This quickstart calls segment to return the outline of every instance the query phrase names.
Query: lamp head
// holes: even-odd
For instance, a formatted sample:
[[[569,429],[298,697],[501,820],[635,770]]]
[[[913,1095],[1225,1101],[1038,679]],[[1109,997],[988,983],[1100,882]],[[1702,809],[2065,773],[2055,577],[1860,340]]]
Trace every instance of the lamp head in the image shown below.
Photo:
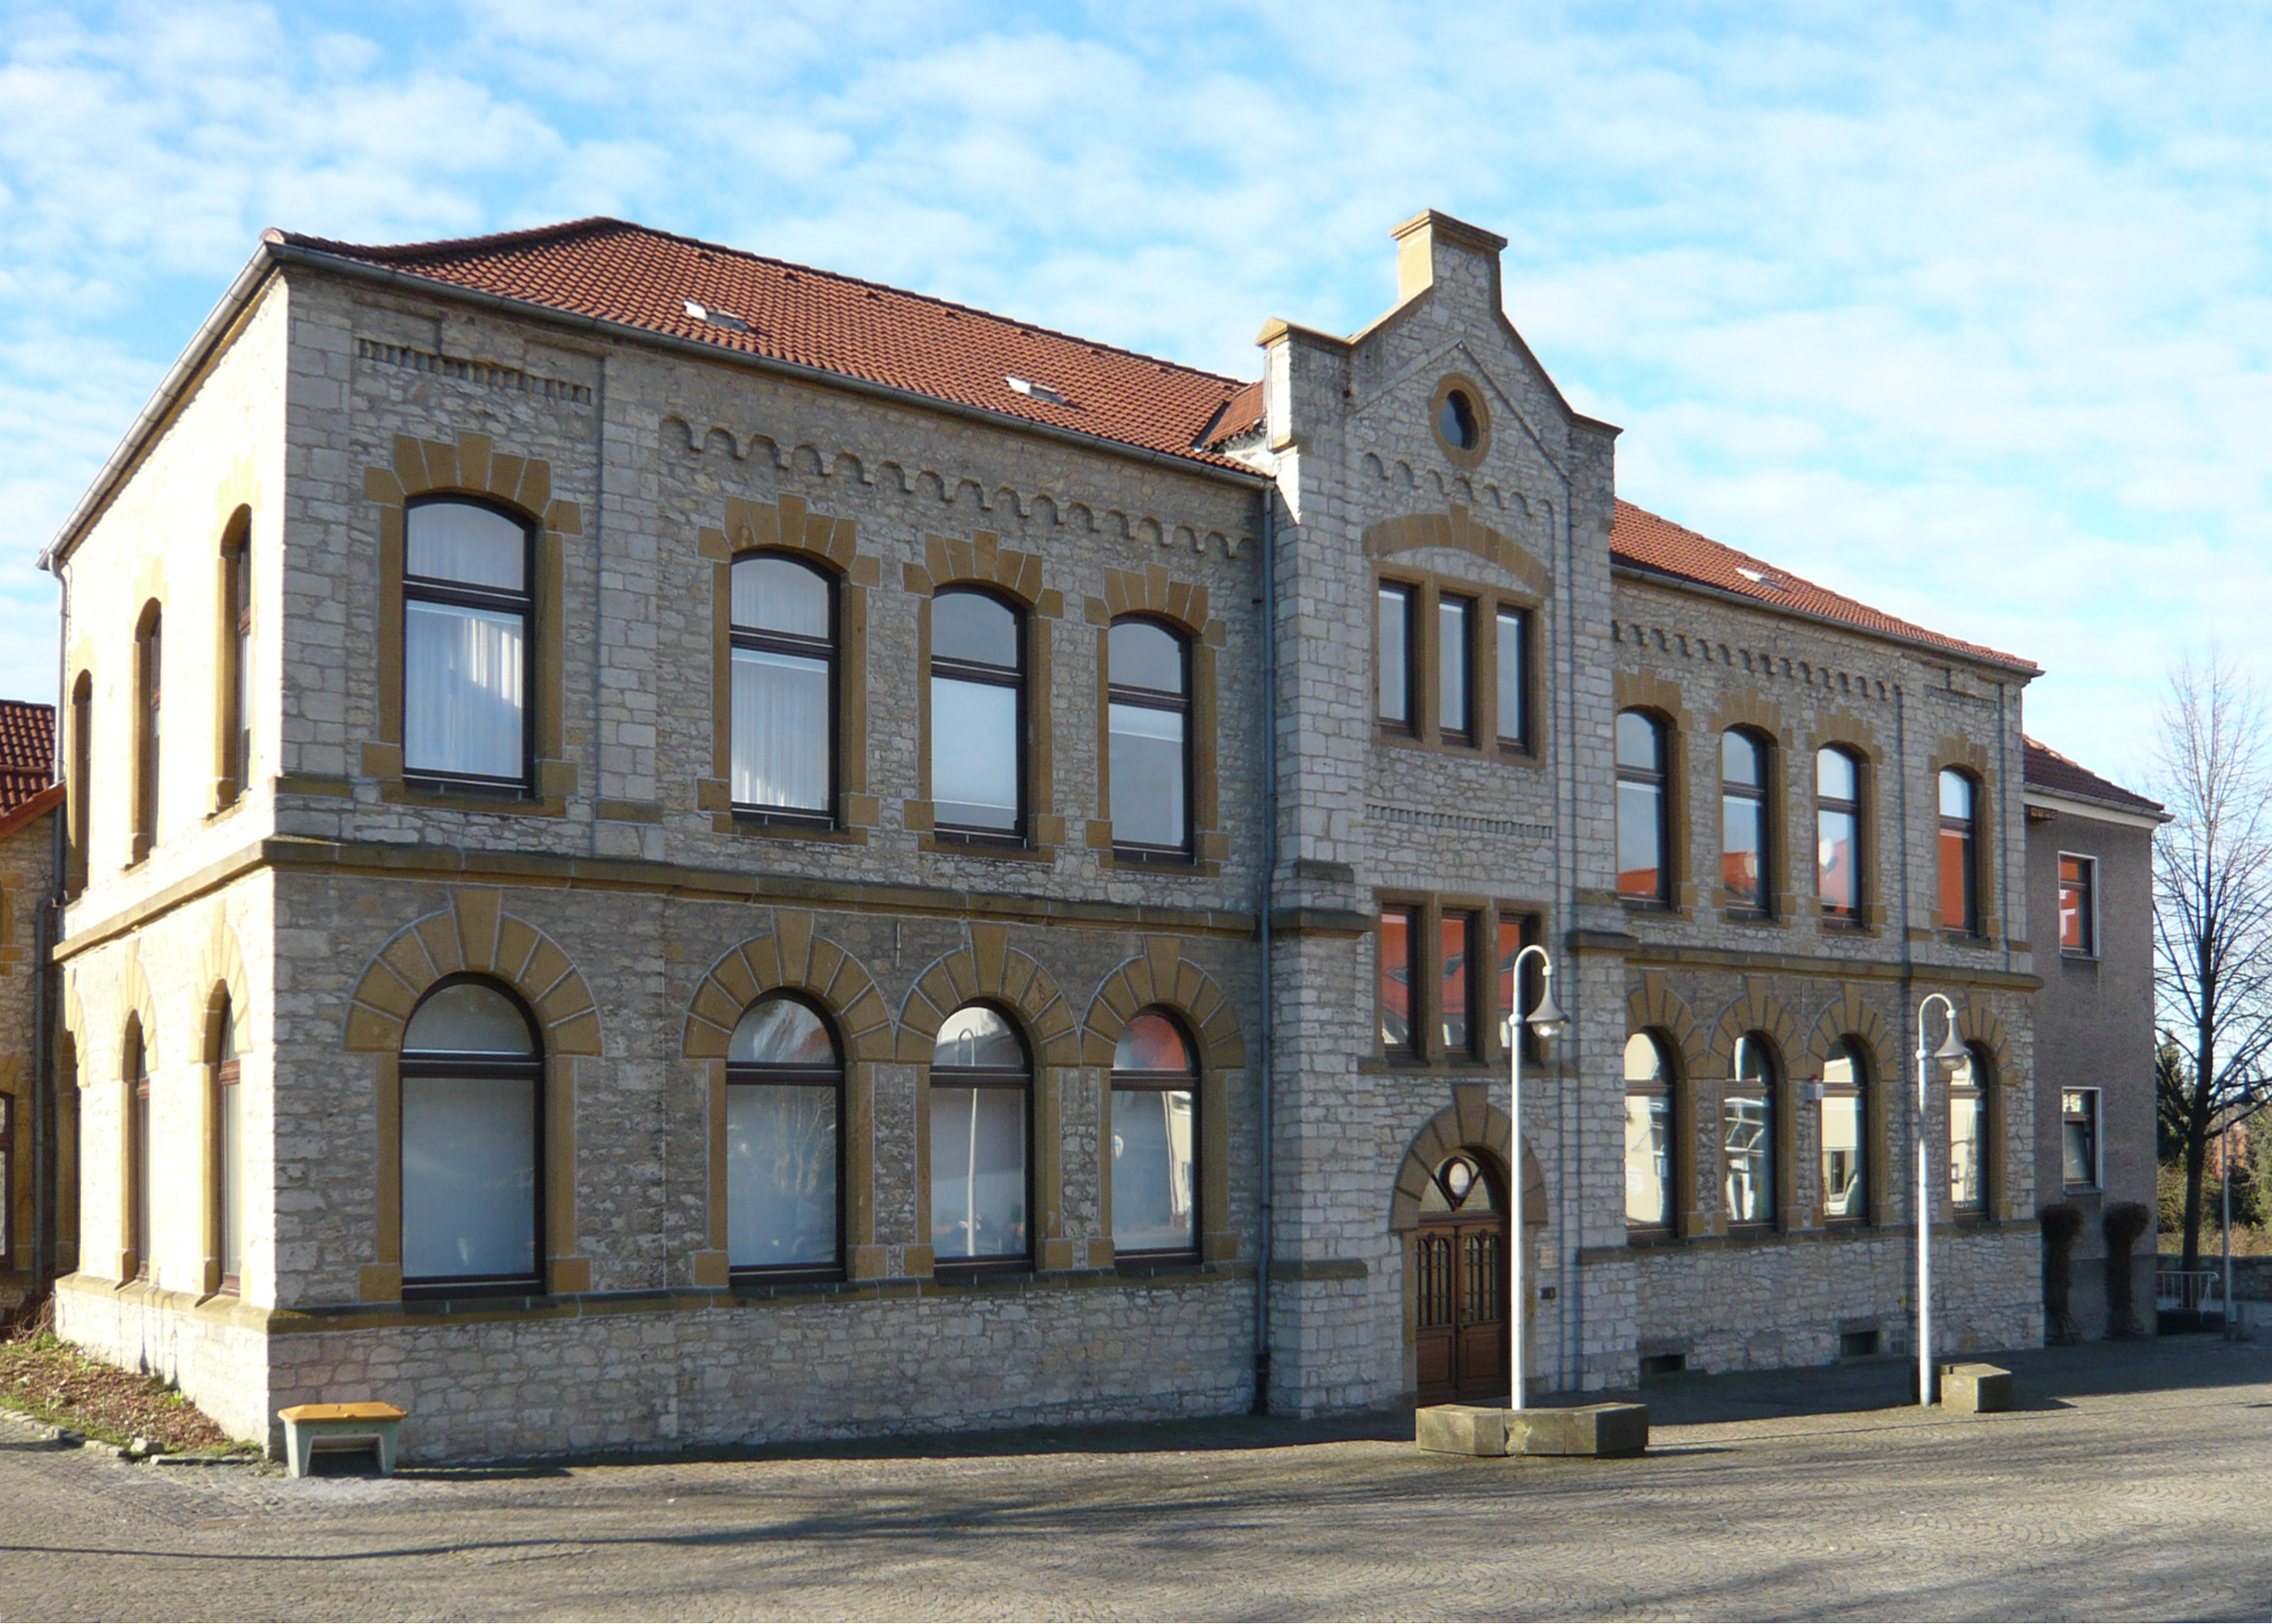
[[[1969,1053],[1968,1047],[1958,1036],[1952,1019],[1943,1042],[1933,1052],[1933,1057],[1937,1061],[1951,1064],[1967,1059]]]
[[[1528,1023],[1542,1040],[1550,1041],[1558,1037],[1566,1023],[1566,1015],[1552,1002],[1551,988],[1543,991],[1539,1003],[1528,1015]]]

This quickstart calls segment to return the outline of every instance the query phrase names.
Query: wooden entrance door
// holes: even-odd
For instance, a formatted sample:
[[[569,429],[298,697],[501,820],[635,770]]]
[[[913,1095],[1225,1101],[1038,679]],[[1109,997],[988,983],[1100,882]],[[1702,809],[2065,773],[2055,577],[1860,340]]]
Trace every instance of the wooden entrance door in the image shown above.
[[[1508,1384],[1506,1357],[1506,1234],[1504,1213],[1493,1183],[1473,1156],[1447,1158],[1424,1201],[1414,1246],[1416,1297],[1415,1335],[1417,1395],[1423,1402],[1505,1399]]]

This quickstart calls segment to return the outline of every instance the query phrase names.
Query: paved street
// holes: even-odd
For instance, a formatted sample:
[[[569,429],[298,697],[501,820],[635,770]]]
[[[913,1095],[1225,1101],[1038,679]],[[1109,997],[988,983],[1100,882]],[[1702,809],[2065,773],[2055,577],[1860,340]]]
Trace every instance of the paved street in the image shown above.
[[[2194,1338],[2017,1355],[2024,1408],[2006,1416],[1944,1422],[1892,1407],[1906,1373],[1890,1363],[1775,1378],[1685,1379],[1648,1392],[1659,1423],[1649,1457],[1621,1463],[1476,1462],[1415,1453],[1406,1418],[1313,1426],[1245,1422],[1092,1430],[671,1463],[460,1471],[294,1481],[245,1469],[136,1465],[35,1441],[30,1428],[0,1422],[0,1613],[12,1618],[950,1617],[2263,1617],[2272,1613],[2272,1352]]]

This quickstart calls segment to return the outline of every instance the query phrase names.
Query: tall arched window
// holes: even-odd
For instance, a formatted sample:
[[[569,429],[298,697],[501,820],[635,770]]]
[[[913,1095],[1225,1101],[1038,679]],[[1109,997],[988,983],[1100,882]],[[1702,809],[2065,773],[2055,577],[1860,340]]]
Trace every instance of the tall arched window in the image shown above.
[[[135,673],[135,736],[131,861],[138,863],[146,857],[157,840],[160,787],[161,708],[162,699],[162,614],[154,602],[145,608],[137,629]]]
[[[517,999],[497,984],[474,977],[445,980],[427,994],[407,1024],[400,1060],[401,1261],[406,1291],[437,1295],[465,1291],[535,1290],[540,1283],[542,1056],[535,1027]]]
[[[1022,1263],[1030,1254],[1028,1133],[1032,1066],[1024,1041],[1005,1016],[986,1006],[970,1005],[953,1012],[939,1028],[930,1072],[930,1219],[935,1261],[943,1266]]]
[[[70,845],[68,857],[67,894],[74,898],[84,891],[88,878],[93,698],[91,672],[80,671],[71,688],[68,800]]]
[[[930,750],[935,827],[949,833],[999,840],[1022,840],[1026,827],[1025,766],[1026,710],[1025,628],[1022,614],[990,595],[968,588],[938,593],[931,608]]]
[[[1858,917],[1861,902],[1860,768],[1855,755],[1835,745],[1817,752],[1818,895],[1824,917],[1850,920]]]
[[[527,705],[532,655],[531,528],[524,520],[495,507],[456,498],[420,502],[407,508],[403,614],[403,745],[405,774],[465,788],[526,790],[530,775]]]
[[[1763,1034],[1749,1033],[1738,1040],[1734,1075],[1722,1098],[1725,1199],[1729,1224],[1738,1226],[1765,1226],[1775,1222],[1778,1172],[1775,1165],[1777,1076],[1772,1049]]]
[[[842,1059],[835,1037],[817,1011],[794,995],[775,993],[751,1005],[729,1040],[727,1066],[727,1197],[729,1267],[735,1270],[812,1275],[841,1269],[839,1213]]]
[[[1952,1066],[1947,1093],[1948,1114],[1950,1201],[1953,1209],[1959,1216],[1984,1216],[1989,1204],[1991,1097],[1993,1085],[1992,1064],[1977,1045],[1969,1045],[1966,1056]]]
[[[1664,723],[1648,713],[1631,709],[1618,714],[1616,723],[1618,882],[1620,895],[1629,902],[1669,903],[1670,895],[1667,754]]]
[[[215,1209],[218,1221],[216,1241],[220,1269],[220,1290],[234,1293],[240,1289],[245,1229],[246,1179],[243,1107],[236,1014],[232,1003],[225,999],[218,1014],[219,1041],[214,1081],[218,1146]]]
[[[1629,1228],[1639,1231],[1668,1231],[1675,1218],[1673,1072],[1663,1044],[1654,1033],[1640,1032],[1630,1036],[1625,1049],[1626,1109],[1626,1209]]]
[[[834,807],[837,616],[834,577],[802,560],[776,554],[737,558],[731,565],[731,797],[737,808],[797,821],[831,822]]]
[[[1745,730],[1730,730],[1722,735],[1723,883],[1730,909],[1764,915],[1769,906],[1768,844],[1767,748],[1764,740]]]
[[[1820,1120],[1821,1200],[1823,1220],[1831,1223],[1859,1223],[1868,1217],[1867,1104],[1870,1079],[1861,1046],[1851,1037],[1839,1040],[1824,1063]]]
[[[1954,769],[1943,769],[1939,777],[1939,910],[1944,929],[1977,934],[1978,927],[1977,786],[1968,775]]]
[[[225,533],[222,544],[221,619],[218,677],[220,805],[231,805],[249,786],[250,760],[251,569],[250,515],[239,509]]]
[[[152,1096],[145,1036],[139,1016],[130,1017],[124,1041],[122,1068],[126,1109],[123,1123],[128,1191],[128,1248],[133,1255],[135,1278],[153,1278],[154,1217]]]
[[[1196,1103],[1199,1074],[1193,1046],[1178,1022],[1160,1010],[1149,1008],[1132,1016],[1116,1047],[1111,1081],[1112,1233],[1117,1252],[1123,1256],[1149,1254],[1196,1256],[1198,1248]]]
[[[1191,851],[1190,764],[1191,735],[1189,656],[1186,640],[1157,623],[1140,619],[1121,619],[1109,630],[1109,762],[1113,843],[1117,848],[1185,857]]]

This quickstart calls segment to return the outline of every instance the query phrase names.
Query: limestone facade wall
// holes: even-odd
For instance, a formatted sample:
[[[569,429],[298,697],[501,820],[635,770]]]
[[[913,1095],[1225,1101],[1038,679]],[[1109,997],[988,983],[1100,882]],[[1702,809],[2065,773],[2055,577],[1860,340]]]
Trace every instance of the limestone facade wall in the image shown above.
[[[0,1274],[30,1270],[34,1259],[34,1094],[38,916],[53,890],[55,812],[36,816],[0,838],[0,1097],[5,1097],[5,1139],[0,1145],[5,1165],[0,1165]]]

